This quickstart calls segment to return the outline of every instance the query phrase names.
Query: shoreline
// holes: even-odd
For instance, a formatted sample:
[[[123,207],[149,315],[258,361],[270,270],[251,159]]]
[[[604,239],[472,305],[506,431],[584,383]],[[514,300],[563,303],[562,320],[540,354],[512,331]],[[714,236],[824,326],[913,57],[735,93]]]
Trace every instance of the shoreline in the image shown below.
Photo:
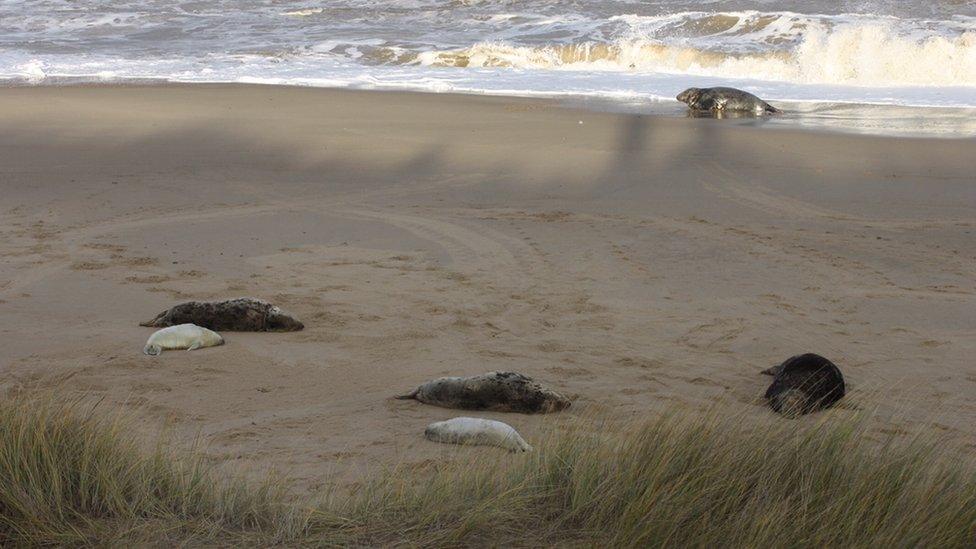
[[[743,117],[723,120],[726,124],[854,135],[868,135],[882,137],[935,138],[944,139],[976,139],[976,107],[941,105],[907,105],[872,102],[823,100],[777,101],[785,111],[785,116]],[[287,89],[314,89],[368,93],[416,94],[420,95],[501,98],[499,99],[553,102],[565,108],[619,114],[634,114],[672,118],[691,117],[684,105],[669,98],[646,100],[567,94],[514,94],[486,91],[440,91],[390,87],[366,88],[351,86],[328,86],[298,83],[292,84],[249,82],[187,82],[150,78],[115,81],[93,81],[85,77],[68,77],[61,79],[53,83],[33,83],[12,78],[0,81],[0,90],[25,88],[29,89],[53,87],[84,88],[249,87],[264,87]]]
[[[644,418],[677,407],[698,411],[720,403],[761,423],[778,420],[759,400],[769,381],[758,372],[794,354],[816,351],[837,363],[850,383],[849,407],[830,411],[840,416],[876,408],[872,435],[883,439],[925,425],[963,444],[976,445],[972,313],[976,304],[976,190],[972,176],[972,141],[865,136],[729,124],[719,121],[577,110],[550,100],[242,85],[0,88],[0,192],[0,334],[0,394],[52,390],[136,411],[147,425],[167,424],[181,438],[203,437],[210,457],[218,462],[287,470],[309,491],[331,476],[353,482],[370,468],[401,462],[420,466],[449,452],[421,436],[427,423],[465,414],[508,421],[527,437],[561,417],[459,412],[389,398],[435,377],[514,369],[576,399],[566,418],[592,413]],[[283,334],[225,333],[226,345],[188,353],[166,352],[154,360],[138,352],[151,332],[137,323],[180,301],[246,296],[270,299],[303,320],[305,331]]]

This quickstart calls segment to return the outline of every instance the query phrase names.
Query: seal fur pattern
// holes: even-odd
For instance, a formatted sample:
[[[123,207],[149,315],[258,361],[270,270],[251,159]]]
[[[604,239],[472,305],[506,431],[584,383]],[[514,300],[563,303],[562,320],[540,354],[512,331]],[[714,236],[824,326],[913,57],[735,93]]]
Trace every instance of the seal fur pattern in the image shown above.
[[[146,355],[157,356],[164,350],[171,349],[184,349],[190,351],[206,347],[216,346],[224,344],[223,338],[214,331],[192,324],[181,324],[158,330],[149,337],[143,351]]]
[[[675,99],[687,104],[692,111],[719,113],[752,113],[757,115],[782,113],[783,112],[752,94],[739,89],[724,87],[714,87],[712,88],[689,88],[679,94]]]
[[[524,440],[514,428],[507,424],[498,421],[478,418],[464,417],[458,417],[449,420],[432,423],[425,430],[424,437],[435,442],[458,444],[495,446],[507,449],[512,452],[527,452],[533,448]]]
[[[764,395],[773,410],[787,416],[795,416],[808,413],[831,406],[844,397],[846,388],[840,369],[829,360],[817,354],[808,353],[791,357],[778,366],[763,371],[764,374],[773,375],[774,379]]]
[[[423,384],[413,391],[395,398],[402,399],[414,399],[427,404],[448,408],[505,412],[536,413],[548,413],[563,410],[571,405],[570,400],[557,392],[544,388],[530,377],[514,372],[490,372],[482,375],[466,377],[445,377],[436,379]]]
[[[154,318],[139,325],[150,327],[166,327],[186,323],[190,323],[213,330],[228,331],[278,332],[297,331],[304,329],[303,323],[278,307],[262,300],[251,298],[239,298],[230,300],[209,302],[193,301],[182,303],[160,313]]]

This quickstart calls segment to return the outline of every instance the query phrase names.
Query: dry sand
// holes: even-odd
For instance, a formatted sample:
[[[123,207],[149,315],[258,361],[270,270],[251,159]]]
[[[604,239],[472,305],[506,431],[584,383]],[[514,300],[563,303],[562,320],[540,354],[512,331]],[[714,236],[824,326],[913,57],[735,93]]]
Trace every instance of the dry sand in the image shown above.
[[[284,471],[304,490],[314,490],[333,473],[348,481],[374,465],[423,463],[443,455],[446,447],[422,440],[425,424],[462,413],[388,398],[435,376],[518,370],[577,398],[571,414],[645,415],[679,406],[702,408],[718,400],[737,412],[778,421],[758,400],[770,380],[758,372],[796,352],[819,352],[842,366],[853,391],[838,414],[878,406],[878,434],[899,433],[929,421],[964,444],[976,444],[976,141],[879,138],[759,128],[728,121],[637,116],[572,110],[547,101],[311,89],[217,86],[26,88],[0,89],[0,392],[56,390],[63,394],[85,394],[134,409],[152,429],[166,422],[182,437],[202,436],[213,458]],[[226,346],[151,358],[139,353],[151,330],[137,323],[182,300],[251,296],[273,300],[306,321],[306,331],[284,334],[225,333]],[[529,438],[555,416],[466,413],[506,420]]]

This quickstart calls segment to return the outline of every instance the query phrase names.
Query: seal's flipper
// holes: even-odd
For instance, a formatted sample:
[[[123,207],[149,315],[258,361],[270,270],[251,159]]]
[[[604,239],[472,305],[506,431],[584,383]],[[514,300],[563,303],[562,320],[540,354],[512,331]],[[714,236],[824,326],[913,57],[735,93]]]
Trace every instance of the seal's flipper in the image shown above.
[[[201,348],[201,343],[200,341],[196,341],[187,348],[187,351],[192,351]]]

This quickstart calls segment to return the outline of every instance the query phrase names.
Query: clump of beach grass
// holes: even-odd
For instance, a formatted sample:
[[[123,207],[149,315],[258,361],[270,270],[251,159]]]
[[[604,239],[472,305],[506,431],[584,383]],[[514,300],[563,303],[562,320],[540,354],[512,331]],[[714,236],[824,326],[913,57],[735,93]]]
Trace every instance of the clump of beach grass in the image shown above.
[[[921,436],[908,440],[869,441],[860,421],[826,416],[815,422],[778,421],[770,425],[746,427],[739,418],[724,419],[714,412],[695,416],[673,416],[637,424],[619,425],[584,423],[564,433],[555,433],[523,459],[498,460],[496,456],[473,462],[455,459],[419,485],[400,475],[390,475],[360,498],[359,509],[351,514],[368,526],[363,530],[380,543],[401,539],[444,546],[489,543],[537,545],[564,542],[597,542],[611,546],[808,547],[835,546],[970,546],[976,539],[976,467],[958,454],[945,455],[934,441]]]
[[[79,405],[17,398],[0,405],[0,543],[61,544],[103,544],[137,540],[193,544],[376,545],[415,545],[449,547],[477,545],[742,546],[786,547],[853,546],[971,546],[976,537],[976,466],[963,450],[949,450],[924,435],[869,441],[862,422],[825,413],[812,421],[779,420],[759,426],[716,412],[678,415],[623,424],[589,419],[558,428],[534,443],[536,450],[522,456],[460,447],[452,458],[427,471],[398,466],[363,481],[358,490],[323,494],[317,503],[288,499],[279,483],[252,484],[215,471],[195,454],[143,448],[125,422],[90,413]]]
[[[51,398],[18,397],[0,402],[0,544],[58,545],[95,544],[141,540],[158,542],[242,536],[251,532],[278,530],[290,519],[290,511],[284,507],[280,483],[251,484],[221,476],[200,456],[171,450],[162,442],[150,449],[138,439],[130,425],[119,413],[109,413],[82,401],[59,402]]]

